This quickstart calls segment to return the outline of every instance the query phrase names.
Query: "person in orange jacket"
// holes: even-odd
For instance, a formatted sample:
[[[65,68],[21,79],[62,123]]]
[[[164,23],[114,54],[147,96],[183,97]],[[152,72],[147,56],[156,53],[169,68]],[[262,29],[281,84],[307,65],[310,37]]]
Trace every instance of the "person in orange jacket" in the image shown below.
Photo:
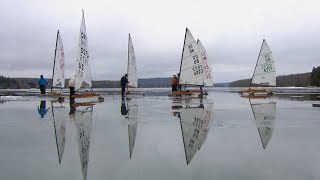
[[[174,76],[173,74],[173,78],[172,76],[171,80],[172,92],[177,91],[178,83],[178,79],[175,74]]]

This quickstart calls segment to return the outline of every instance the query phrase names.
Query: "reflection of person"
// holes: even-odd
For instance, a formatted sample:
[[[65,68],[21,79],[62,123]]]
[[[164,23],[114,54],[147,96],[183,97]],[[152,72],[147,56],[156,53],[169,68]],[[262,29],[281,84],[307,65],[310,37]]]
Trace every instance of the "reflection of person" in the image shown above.
[[[68,84],[70,92],[70,100],[71,102],[72,95],[76,94],[75,93],[75,79],[74,78],[70,78],[70,81],[69,79]]]
[[[127,115],[129,110],[127,109],[125,100],[122,100],[121,109],[121,114],[123,115]]]
[[[173,115],[174,116],[175,116],[179,118],[180,118],[180,112],[178,111],[181,107],[182,109],[182,106],[172,106],[173,113],[172,111]]]
[[[46,85],[48,84],[46,80],[44,79],[43,75],[40,75],[40,79],[38,81],[38,85],[40,89],[41,94],[45,94],[46,90]]]
[[[121,77],[121,89],[122,97],[124,97],[125,89],[127,85],[128,82],[129,84],[127,77],[128,79],[128,74],[125,74],[125,75]]]
[[[76,108],[74,105],[75,103],[75,98],[70,97],[70,110],[69,115],[75,114]]]
[[[40,105],[38,108],[38,112],[42,119],[43,117],[44,119],[44,117],[49,109],[50,108],[46,109],[46,101],[42,101],[41,100]]]
[[[177,88],[180,92],[182,88],[182,87],[179,81],[180,79],[180,73],[177,74],[178,86]]]
[[[173,77],[171,79],[172,92],[177,91],[178,81],[178,77],[177,79],[176,75],[173,75]]]

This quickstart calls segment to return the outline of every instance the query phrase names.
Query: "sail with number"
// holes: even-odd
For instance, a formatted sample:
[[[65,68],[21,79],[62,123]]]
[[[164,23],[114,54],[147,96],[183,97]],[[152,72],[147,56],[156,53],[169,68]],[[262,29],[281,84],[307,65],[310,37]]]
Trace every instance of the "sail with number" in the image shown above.
[[[264,149],[266,148],[272,136],[274,127],[274,123],[276,118],[276,102],[265,103],[261,103],[251,104],[251,100],[250,102],[258,130],[261,142]]]
[[[64,88],[65,84],[64,69],[64,62],[65,64],[64,57],[64,52],[63,45],[59,31],[58,29],[57,34],[56,45],[55,49],[55,53],[53,69],[52,82],[52,87]]]
[[[261,47],[261,49],[259,55],[253,75],[251,84],[254,84],[266,86],[276,86],[276,74],[275,63],[273,58],[272,53],[265,40],[263,40]]]
[[[128,79],[129,83],[128,84],[129,87],[133,87],[137,88],[138,87],[137,70],[136,63],[136,59],[134,49],[131,38],[130,34],[129,33],[128,46],[128,65],[127,69]]]
[[[137,131],[138,117],[138,106],[137,104],[133,104],[129,103],[128,108],[129,109],[128,114],[128,128],[129,146],[129,155],[131,159],[132,155],[135,143],[136,135]]]
[[[197,151],[200,150],[201,147],[206,139],[209,132],[212,121],[213,115],[213,105],[211,104],[207,104],[204,108],[202,104],[198,107],[190,107],[182,108],[179,110],[180,114],[180,121],[182,133],[185,152],[186,160],[187,164],[189,164]]]
[[[198,46],[201,56],[201,61],[203,69],[203,85],[206,86],[213,86],[213,76],[211,67],[210,67],[208,62],[207,55],[206,51],[200,40],[197,41]]]
[[[180,84],[199,85],[203,85],[203,75],[204,71],[203,70],[203,66],[201,62],[201,54],[200,52],[196,41],[192,35],[188,28],[186,28],[184,43],[181,61],[179,82]]]
[[[65,138],[66,131],[65,118],[64,113],[65,115],[65,107],[59,106],[60,107],[55,107],[53,103],[51,103],[52,113],[53,118],[54,128],[55,135],[56,145],[58,156],[59,164],[61,164],[64,151],[66,136]]]
[[[82,10],[82,20],[80,28],[79,40],[78,45],[78,49],[76,63],[75,83],[75,90],[79,90],[81,87],[90,88],[92,87],[92,83],[90,66],[89,64],[90,58],[88,50],[88,38],[86,33],[86,29],[84,13]]]
[[[83,176],[83,180],[87,180],[87,174],[89,159],[89,158],[90,139],[92,120],[93,106],[89,106],[82,110],[76,110],[75,113],[75,122],[77,130],[77,136],[79,151],[81,166],[82,174]]]

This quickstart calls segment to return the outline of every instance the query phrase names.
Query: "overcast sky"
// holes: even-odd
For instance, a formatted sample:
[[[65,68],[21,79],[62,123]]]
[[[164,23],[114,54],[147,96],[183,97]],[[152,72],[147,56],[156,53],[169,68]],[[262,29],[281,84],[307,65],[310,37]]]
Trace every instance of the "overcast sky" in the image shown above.
[[[60,30],[65,52],[66,77],[74,76],[74,70],[81,19],[81,8],[85,13],[90,59],[93,80],[118,80],[126,72],[128,34],[131,33],[137,61],[138,78],[163,77],[169,77],[178,72],[180,63],[185,30],[187,26],[195,38],[200,38],[207,51],[209,60],[213,67],[215,82],[227,82],[245,78],[251,78],[262,41],[266,40],[273,53],[276,63],[277,75],[308,72],[312,70],[312,66],[320,66],[319,52],[320,48],[320,3],[316,0],[270,0],[266,1],[254,0],[216,0],[164,0],[158,1],[146,0],[20,0],[2,0],[0,8],[0,20],[1,24],[0,33],[0,75],[12,77],[38,77],[42,73],[46,78],[51,78],[56,35],[56,30]]]

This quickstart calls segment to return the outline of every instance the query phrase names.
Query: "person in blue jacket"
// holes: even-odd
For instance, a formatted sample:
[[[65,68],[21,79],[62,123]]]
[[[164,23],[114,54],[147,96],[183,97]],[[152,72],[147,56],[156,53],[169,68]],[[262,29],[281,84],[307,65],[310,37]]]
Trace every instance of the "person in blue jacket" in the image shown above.
[[[41,94],[45,94],[46,92],[46,85],[49,83],[44,79],[43,75],[40,75],[40,79],[38,81],[38,85],[40,89]]]

